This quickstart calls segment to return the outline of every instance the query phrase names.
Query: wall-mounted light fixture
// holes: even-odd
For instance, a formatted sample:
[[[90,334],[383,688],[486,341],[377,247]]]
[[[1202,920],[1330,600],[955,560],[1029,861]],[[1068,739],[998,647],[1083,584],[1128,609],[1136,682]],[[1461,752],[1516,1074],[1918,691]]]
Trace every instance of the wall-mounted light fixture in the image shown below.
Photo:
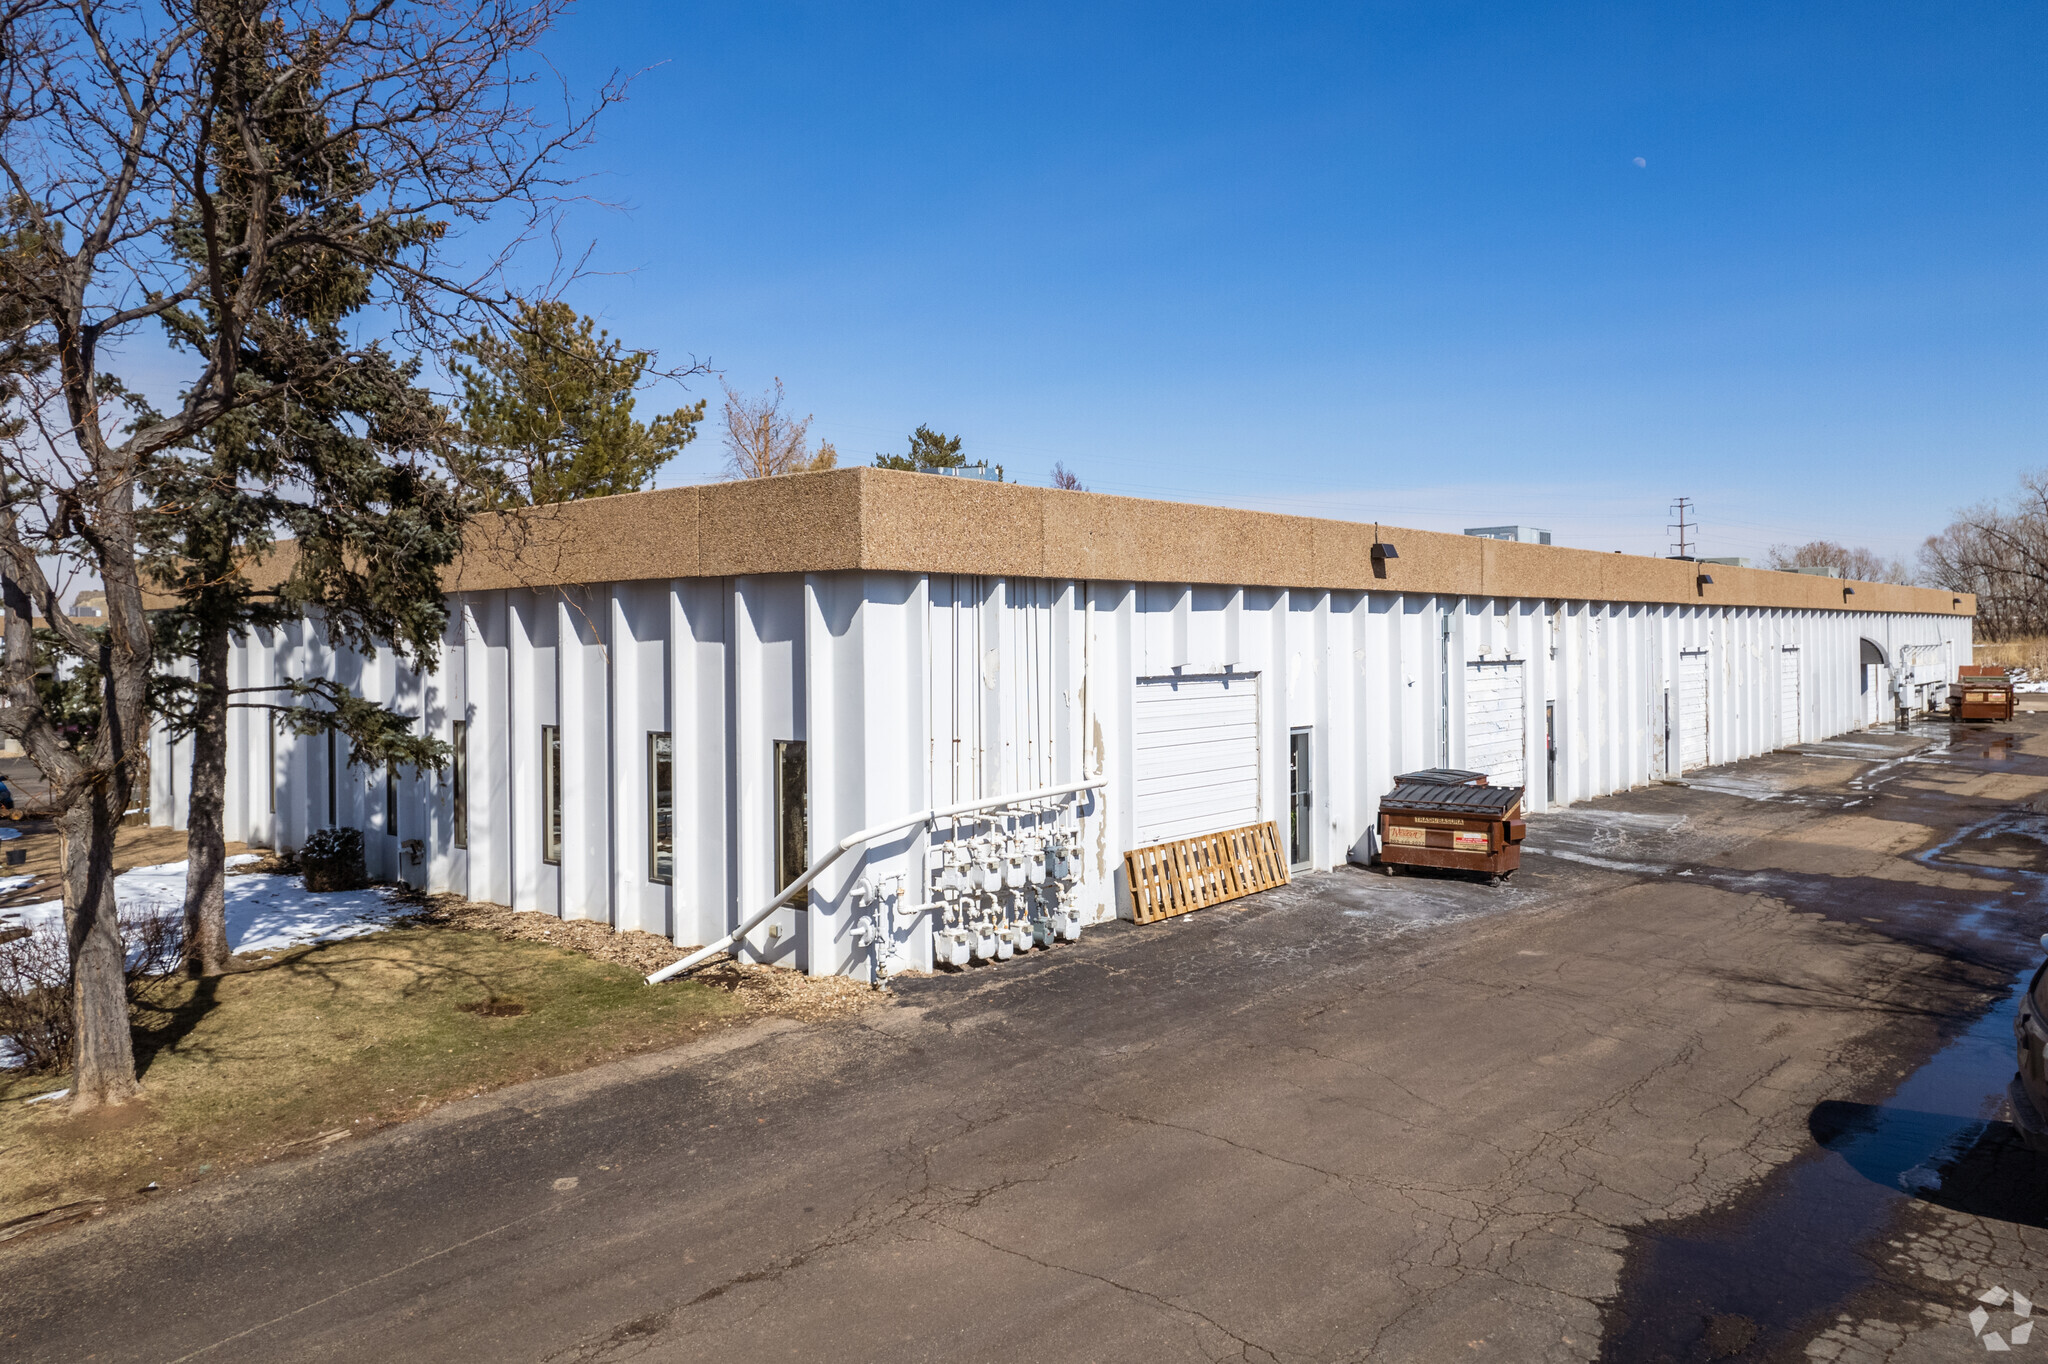
[[[1713,575],[1706,573],[1699,573],[1696,579],[1696,584],[1699,594],[1703,596],[1706,587],[1714,583]]]
[[[1856,590],[1852,587],[1844,587],[1842,590],[1845,601],[1856,594]]]
[[[1374,539],[1370,548],[1370,561],[1372,574],[1375,578],[1384,579],[1388,577],[1388,567],[1390,562],[1400,557],[1394,544],[1386,541],[1382,538],[1379,523],[1374,523]]]
[[[1959,608],[1961,604],[1961,598],[1958,596],[1952,599],[1952,607]]]

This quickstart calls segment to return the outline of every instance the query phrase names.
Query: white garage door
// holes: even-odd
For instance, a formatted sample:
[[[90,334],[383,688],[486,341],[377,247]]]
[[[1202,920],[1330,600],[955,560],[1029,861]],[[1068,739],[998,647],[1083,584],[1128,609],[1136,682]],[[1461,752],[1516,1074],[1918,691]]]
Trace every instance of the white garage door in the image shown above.
[[[1780,662],[1780,745],[1792,745],[1802,741],[1801,720],[1802,709],[1801,704],[1800,652],[1795,646],[1781,649]]]
[[[1249,825],[1260,820],[1259,766],[1260,756],[1257,676],[1209,676],[1140,680],[1135,691],[1135,815],[1138,846]]]
[[[1709,752],[1708,705],[1708,656],[1705,650],[1681,651],[1679,658],[1680,738],[1681,772],[1707,764]]]
[[[1527,727],[1523,664],[1519,661],[1479,661],[1469,665],[1466,680],[1465,768],[1486,773],[1494,785],[1521,786],[1526,784]]]

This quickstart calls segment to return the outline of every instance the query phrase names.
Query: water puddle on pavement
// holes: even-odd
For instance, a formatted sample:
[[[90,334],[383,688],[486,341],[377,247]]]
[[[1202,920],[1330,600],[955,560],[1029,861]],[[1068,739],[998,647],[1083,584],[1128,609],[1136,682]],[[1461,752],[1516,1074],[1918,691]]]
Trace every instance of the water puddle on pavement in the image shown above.
[[[2010,1125],[1998,1119],[2015,1065],[2012,1025],[2030,968],[2009,993],[1904,1080],[1882,1105],[1824,1101],[1808,1117],[1818,1149],[1774,1171],[1733,1207],[1634,1232],[1619,1295],[1608,1313],[1601,1360],[1639,1364],[1796,1358],[1803,1343],[1831,1320],[1842,1302],[1874,1281],[1866,1246],[1907,1199],[1919,1198],[1964,1210],[2023,1221],[2028,1211],[2006,1205],[2016,1196],[2048,1212],[2048,1165],[2020,1146]],[[2014,1182],[2015,1167],[2036,1177]]]

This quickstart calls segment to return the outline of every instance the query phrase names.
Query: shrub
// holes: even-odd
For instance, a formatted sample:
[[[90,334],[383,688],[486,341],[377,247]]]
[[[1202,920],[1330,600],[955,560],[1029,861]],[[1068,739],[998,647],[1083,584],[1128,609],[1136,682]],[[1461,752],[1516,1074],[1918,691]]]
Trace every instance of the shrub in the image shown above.
[[[48,918],[0,944],[0,1066],[36,1072],[60,1070],[68,1063],[72,1029],[69,955],[62,918]],[[124,907],[119,916],[120,933],[126,950],[130,1002],[156,981],[177,970],[182,938],[182,910],[153,901],[144,905]]]
[[[298,860],[303,871],[305,888],[310,892],[342,891],[359,889],[369,884],[365,868],[363,835],[360,830],[351,827],[316,830],[299,849]]]
[[[0,1064],[35,1072],[59,1069],[68,1057],[70,1032],[69,968],[67,944],[60,922],[43,921],[0,946],[0,1054]]]

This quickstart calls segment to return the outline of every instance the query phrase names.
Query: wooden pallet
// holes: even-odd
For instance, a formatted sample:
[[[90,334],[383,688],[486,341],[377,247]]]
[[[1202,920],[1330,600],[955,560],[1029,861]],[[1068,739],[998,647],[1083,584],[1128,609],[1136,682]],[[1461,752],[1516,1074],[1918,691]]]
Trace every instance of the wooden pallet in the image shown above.
[[[1125,855],[1134,921],[1144,925],[1236,899],[1290,882],[1287,860],[1281,855],[1276,825],[1271,821],[1231,830],[1132,850]]]

